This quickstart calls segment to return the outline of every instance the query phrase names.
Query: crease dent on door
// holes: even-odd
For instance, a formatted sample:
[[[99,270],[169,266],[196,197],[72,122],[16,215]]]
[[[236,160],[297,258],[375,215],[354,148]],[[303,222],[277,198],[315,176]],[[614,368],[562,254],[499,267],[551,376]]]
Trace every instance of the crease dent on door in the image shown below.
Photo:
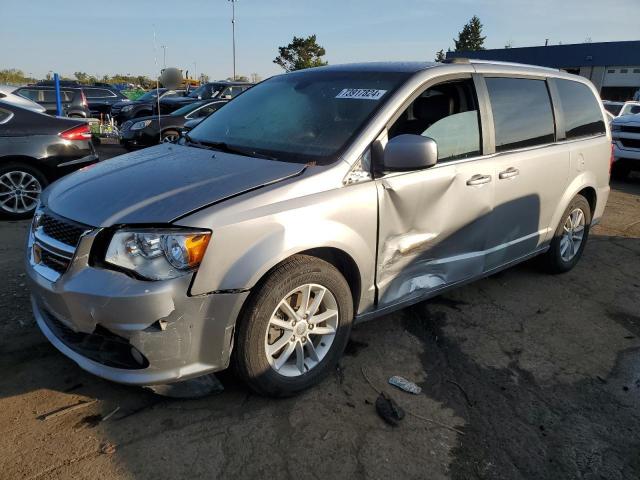
[[[476,228],[477,219],[487,219],[491,209],[491,199],[489,195],[479,198],[467,208],[456,198],[460,193],[460,184],[466,182],[466,172],[450,167],[430,170],[428,181],[416,181],[415,175],[402,175],[384,179],[379,184],[380,215],[379,250],[377,270],[378,276],[377,282],[381,307],[412,297],[420,297],[435,289],[481,273],[484,269],[483,239],[477,238],[476,233],[486,234],[485,230]]]

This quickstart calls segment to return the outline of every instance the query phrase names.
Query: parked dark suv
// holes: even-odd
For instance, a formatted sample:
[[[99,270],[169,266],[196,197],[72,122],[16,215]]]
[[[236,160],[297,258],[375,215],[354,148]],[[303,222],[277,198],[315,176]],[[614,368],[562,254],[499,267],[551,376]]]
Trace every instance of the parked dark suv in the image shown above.
[[[151,115],[157,102],[157,96],[159,92],[160,99],[181,97],[184,96],[185,90],[173,90],[165,88],[161,88],[157,90],[153,89],[145,93],[136,100],[126,100],[117,102],[111,105],[111,115],[118,124],[121,124],[128,120]]]
[[[72,118],[86,118],[90,117],[90,111],[86,96],[82,88],[77,87],[61,86],[60,90],[62,107],[64,115]],[[18,94],[43,106],[48,114],[56,115],[57,111],[55,87],[49,86],[34,85],[18,88],[14,93]]]
[[[95,117],[99,116],[101,114],[105,115],[110,114],[112,105],[127,100],[127,97],[114,87],[110,86],[81,86],[82,89],[86,97],[91,114]]]
[[[253,86],[253,84],[244,82],[236,82],[218,81],[204,84],[192,91],[187,96],[167,98],[160,100],[160,113],[164,115],[172,112],[185,105],[196,102],[200,100],[212,99],[216,98],[230,100],[245,90]]]

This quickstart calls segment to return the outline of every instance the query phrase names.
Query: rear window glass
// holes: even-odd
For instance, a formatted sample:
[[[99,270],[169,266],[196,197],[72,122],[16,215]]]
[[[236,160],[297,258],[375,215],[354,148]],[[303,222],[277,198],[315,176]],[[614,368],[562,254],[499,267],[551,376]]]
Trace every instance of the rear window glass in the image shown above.
[[[589,87],[581,83],[568,80],[555,79],[559,95],[565,123],[566,135],[567,139],[603,134],[606,130],[601,110],[598,102]]]
[[[549,95],[545,80],[506,78],[486,78],[486,82],[491,104],[494,119],[496,148],[497,152],[513,149],[529,147],[553,142],[555,138],[554,119]]]

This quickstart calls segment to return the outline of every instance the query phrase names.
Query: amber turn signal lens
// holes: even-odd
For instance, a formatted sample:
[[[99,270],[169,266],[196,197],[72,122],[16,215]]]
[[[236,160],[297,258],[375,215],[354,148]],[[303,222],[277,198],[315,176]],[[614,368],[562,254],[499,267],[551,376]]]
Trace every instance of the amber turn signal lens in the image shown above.
[[[198,234],[190,236],[185,239],[185,247],[188,253],[189,262],[189,266],[193,267],[199,265],[203,258],[210,239],[210,234]]]

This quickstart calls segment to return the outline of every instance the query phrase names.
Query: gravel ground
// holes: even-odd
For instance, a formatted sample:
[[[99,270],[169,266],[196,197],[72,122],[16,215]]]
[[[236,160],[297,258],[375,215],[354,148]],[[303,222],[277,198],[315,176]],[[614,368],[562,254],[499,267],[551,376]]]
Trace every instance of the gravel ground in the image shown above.
[[[220,375],[226,392],[205,399],[176,401],[157,397],[143,390],[109,383],[83,372],[46,342],[32,319],[22,266],[23,244],[28,222],[0,222],[0,268],[4,275],[0,297],[0,479],[71,478],[395,478],[464,479],[575,478],[638,479],[640,469],[640,179],[614,185],[602,225],[594,228],[582,261],[570,274],[549,277],[528,263],[389,316],[356,327],[340,369],[318,387],[295,398],[275,401],[253,395],[226,373]],[[386,390],[410,413],[397,428],[389,427],[377,416],[373,404],[377,394],[363,376],[363,368],[373,387]],[[424,393],[415,397],[385,385],[387,378],[397,373],[421,384]],[[97,400],[82,408],[43,421],[40,416],[79,402]],[[104,147],[103,158],[119,150],[115,147]],[[119,408],[107,421],[100,418]]]

